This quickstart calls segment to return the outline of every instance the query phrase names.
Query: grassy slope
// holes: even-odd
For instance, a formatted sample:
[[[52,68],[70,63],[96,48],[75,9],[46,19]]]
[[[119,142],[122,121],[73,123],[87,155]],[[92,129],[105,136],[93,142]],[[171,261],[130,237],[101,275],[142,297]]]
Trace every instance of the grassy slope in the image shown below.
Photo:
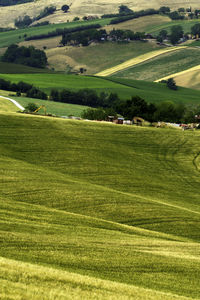
[[[170,18],[166,16],[156,15],[151,15],[153,16],[148,16],[142,17],[124,22],[117,24],[109,25],[104,28],[109,31],[110,31],[113,29],[120,29],[124,30],[126,29],[131,30],[135,32],[144,32],[148,33],[151,28],[155,28],[156,26],[160,26],[165,24],[166,23],[168,24],[171,20]]]
[[[59,29],[66,28],[70,28],[92,24],[100,24],[103,26],[109,23],[111,19],[102,19],[98,20],[94,20],[85,22],[86,21],[81,21],[65,23],[57,24],[52,24],[44,26],[35,27],[15,30],[7,32],[1,32],[0,35],[0,48],[5,47],[13,43],[18,43],[23,41],[24,39],[24,34],[26,34],[28,38],[29,37],[33,35],[35,35],[47,33],[55,30],[61,28]]]
[[[169,90],[165,85],[161,84],[142,81],[132,80],[114,77],[108,78],[103,78],[84,76],[67,75],[59,74],[1,74],[0,78],[4,78],[16,82],[22,80],[26,82],[31,83],[47,92],[49,92],[52,88],[63,89],[70,89],[75,90],[85,88],[89,88],[94,89],[99,93],[103,91],[117,93],[121,99],[127,99],[134,95],[138,95],[142,97],[148,101],[156,103],[162,101],[171,100],[177,103],[194,104],[199,104],[199,91],[189,89],[181,88],[177,91]]]
[[[57,70],[66,70],[68,66],[72,67],[74,69],[79,70],[80,67],[83,67],[87,69],[87,74],[94,74],[105,69],[112,67],[120,63],[137,56],[160,48],[160,47],[153,43],[146,43],[137,41],[139,42],[130,43],[126,44],[122,43],[114,43],[110,42],[93,45],[86,47],[72,47],[56,48],[47,50],[46,52],[50,66],[55,68]]]
[[[140,80],[153,81],[158,79],[190,68],[197,65],[198,60],[200,57],[200,50],[196,48],[192,48],[188,47],[190,48],[180,50],[174,53],[168,53],[161,56],[145,62],[140,64],[139,65],[117,73],[114,76],[118,77],[134,79]]]
[[[127,69],[144,62],[160,56],[164,54],[169,52],[173,52],[177,51],[181,49],[185,49],[187,47],[183,46],[178,46],[180,47],[175,46],[173,47],[168,47],[160,48],[156,50],[152,51],[146,53],[130,59],[121,63],[121,64],[115,66],[102,71],[96,74],[98,76],[110,76],[116,73]]]
[[[161,24],[157,25],[153,25],[149,27],[148,32],[149,33],[151,33],[157,35],[160,31],[164,29],[168,31],[170,34],[170,28],[173,26],[177,25],[181,25],[185,33],[189,32],[190,34],[191,30],[191,27],[195,24],[200,22],[200,20],[199,19],[195,19],[193,20],[179,20],[171,21],[168,23]]]
[[[0,95],[2,96],[9,97],[15,100],[24,107],[26,107],[28,103],[36,103],[38,106],[45,105],[47,112],[53,114],[57,116],[68,116],[72,115],[78,117],[82,116],[81,115],[82,111],[88,108],[87,106],[76,105],[57,102],[43,100],[39,99],[35,99],[23,97],[15,97],[13,93],[13,96],[11,91],[11,93],[7,91],[0,90]],[[8,112],[11,111],[15,112],[19,109],[9,101],[5,99],[0,99],[0,111]],[[37,114],[44,114],[44,110],[40,110]]]
[[[22,74],[33,73],[31,74],[38,73],[51,73],[51,71],[47,69],[45,69],[35,68],[23,65],[10,63],[0,62],[0,72],[3,74]]]
[[[94,123],[67,121],[22,115],[1,114],[0,121],[0,164],[0,201],[2,221],[0,234],[3,243],[0,249],[0,255],[6,258],[19,260],[104,279],[115,281],[116,288],[110,282],[105,282],[106,286],[100,281],[97,289],[93,278],[77,277],[73,274],[53,271],[6,260],[1,260],[1,292],[13,294],[34,295],[41,297],[48,289],[53,288],[52,300],[58,295],[65,297],[68,290],[79,298],[87,292],[90,298],[110,292],[112,297],[124,297],[123,288],[117,282],[195,298],[200,296],[198,281],[198,275],[200,264],[198,257],[199,251],[199,173],[195,167],[199,167],[199,132],[184,132],[177,130],[165,130],[109,125]],[[161,295],[139,290],[138,299],[144,299],[147,293],[147,299],[173,299],[173,296]],[[124,294],[129,298],[134,297],[134,287],[130,287]],[[34,288],[40,279],[39,270],[43,273],[38,292]],[[30,284],[30,290],[24,290],[24,284]],[[59,295],[58,286],[62,288]]]

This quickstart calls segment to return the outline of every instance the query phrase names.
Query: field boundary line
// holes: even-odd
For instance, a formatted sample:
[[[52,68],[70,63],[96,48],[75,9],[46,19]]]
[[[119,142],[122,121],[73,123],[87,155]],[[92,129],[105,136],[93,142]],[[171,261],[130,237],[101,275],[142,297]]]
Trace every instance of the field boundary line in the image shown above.
[[[158,50],[149,52],[147,53],[136,57],[128,60],[120,64],[115,66],[116,67],[109,68],[105,70],[95,74],[95,76],[108,76],[123,70],[128,68],[139,64],[144,62],[161,55],[169,52],[176,51],[180,49],[184,49],[188,47],[186,46],[177,46],[175,47],[170,47],[163,49]]]
[[[15,106],[16,106],[20,109],[24,111],[26,109],[15,100],[7,97],[1,96],[0,97],[1,98],[11,101]]]
[[[154,81],[154,82],[158,82],[164,80],[166,80],[172,77],[175,77],[186,74],[187,73],[194,71],[196,71],[200,70],[200,65],[197,65],[197,66],[187,69],[186,70],[175,73],[172,74],[159,79]]]

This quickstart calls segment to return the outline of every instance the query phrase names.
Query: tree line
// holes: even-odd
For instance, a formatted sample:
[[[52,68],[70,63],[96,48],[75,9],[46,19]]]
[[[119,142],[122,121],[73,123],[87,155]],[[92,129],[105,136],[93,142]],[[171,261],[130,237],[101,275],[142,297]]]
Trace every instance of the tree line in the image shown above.
[[[17,83],[13,83],[7,80],[1,79],[0,77],[0,89],[9,91],[16,92],[16,95],[20,97],[21,93],[25,94],[26,96],[27,97],[40,99],[47,100],[48,98],[47,94],[30,84],[21,81]]]
[[[33,0],[0,0],[0,6],[10,6],[20,4],[31,2],[35,1]]]
[[[93,24],[89,25],[85,25],[79,26],[73,28],[69,28],[57,29],[53,31],[47,32],[49,33],[35,35],[28,37],[25,38],[25,41],[34,40],[42,39],[52,37],[59,36],[63,34],[66,34],[81,31],[89,29],[101,28],[101,25],[99,24]]]
[[[25,28],[32,24],[34,22],[39,20],[52,14],[56,11],[56,7],[54,6],[48,6],[50,7],[45,7],[40,13],[39,15],[33,18],[29,17],[31,16],[25,15],[24,17],[20,17],[16,19],[15,20],[15,25],[16,27],[22,29],[20,28]]]
[[[12,63],[21,64],[33,67],[41,68],[45,68],[47,65],[47,58],[45,52],[36,48],[32,46],[27,47],[23,46],[19,47],[19,46],[15,44],[11,44],[7,49],[1,59],[3,62],[7,62]]]

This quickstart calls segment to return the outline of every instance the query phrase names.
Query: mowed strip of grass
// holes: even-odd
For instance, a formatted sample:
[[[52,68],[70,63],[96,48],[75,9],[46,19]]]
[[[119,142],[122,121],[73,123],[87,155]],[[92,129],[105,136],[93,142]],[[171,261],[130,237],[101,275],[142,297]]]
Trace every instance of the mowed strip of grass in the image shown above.
[[[24,41],[26,37],[29,37],[35,35],[46,34],[49,32],[54,31],[57,29],[72,28],[86,25],[85,26],[93,24],[99,24],[103,26],[104,26],[109,23],[111,19],[95,19],[97,20],[85,21],[81,21],[71,22],[56,24],[51,24],[43,26],[34,27],[30,27],[23,29],[18,29],[6,32],[1,32],[0,35],[0,48],[9,46],[10,44],[17,43]]]
[[[199,256],[199,173],[196,168],[198,164],[197,156],[199,152],[199,133],[174,130],[166,130],[138,128],[105,124],[70,121],[25,115],[0,114],[0,178],[1,238],[3,242],[0,252],[1,256],[56,268],[104,279],[195,298],[200,295],[198,274],[200,267]],[[54,284],[45,279],[48,288]],[[10,288],[10,282],[2,282]],[[79,283],[75,283],[75,288],[79,287]],[[93,285],[89,292],[93,294]]]
[[[156,57],[151,60],[143,62],[138,65],[128,69],[121,71],[114,75],[118,77],[134,79],[138,80],[153,81],[159,80],[166,77],[174,77],[176,73],[183,72],[186,70],[196,66],[200,57],[200,49],[190,48],[185,49],[181,49],[175,52],[169,53],[164,54],[158,57]]]
[[[146,54],[138,56],[138,57],[131,59],[118,65],[114,67],[100,72],[95,75],[97,76],[109,76],[113,74],[123,70],[141,63],[145,61],[149,60],[158,56],[169,52],[176,51],[180,49],[184,49],[186,47],[184,46],[181,46],[177,47],[173,47],[161,49],[146,53]]]

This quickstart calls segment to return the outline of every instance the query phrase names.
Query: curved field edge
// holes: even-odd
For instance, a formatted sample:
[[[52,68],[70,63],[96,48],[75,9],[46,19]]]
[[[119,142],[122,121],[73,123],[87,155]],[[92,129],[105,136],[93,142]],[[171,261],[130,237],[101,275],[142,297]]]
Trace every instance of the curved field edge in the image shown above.
[[[96,74],[96,76],[109,76],[120,71],[141,63],[145,61],[149,60],[165,53],[171,52],[173,51],[177,51],[177,50],[186,48],[186,46],[182,46],[178,47],[172,47],[154,51],[148,53],[137,57],[129,60],[112,68],[102,71]]]
[[[97,123],[79,122],[23,115],[1,114],[0,123],[0,172],[1,238],[3,242],[0,251],[2,257],[34,263],[93,277],[104,279],[195,298],[199,296],[198,273],[200,268],[199,253],[199,173],[192,162],[199,152],[199,133],[147,128],[139,128]]]
[[[184,75],[191,72],[195,71],[199,71],[200,69],[200,65],[196,65],[198,66],[195,66],[191,68],[187,69],[183,71],[172,74],[169,75],[156,80],[153,82],[158,82],[164,80],[166,80],[172,77],[174,78],[179,76]]]
[[[52,268],[44,267],[0,257],[0,270],[1,274],[0,283],[0,296],[2,300],[7,299],[18,299],[18,298],[39,300],[40,299],[47,300],[59,299],[57,300],[66,299],[117,299],[130,299],[141,300],[145,298],[147,300],[186,300],[191,298],[170,294],[160,292],[124,284],[103,280],[97,278],[80,275],[76,273],[72,273],[65,271],[57,270]]]

